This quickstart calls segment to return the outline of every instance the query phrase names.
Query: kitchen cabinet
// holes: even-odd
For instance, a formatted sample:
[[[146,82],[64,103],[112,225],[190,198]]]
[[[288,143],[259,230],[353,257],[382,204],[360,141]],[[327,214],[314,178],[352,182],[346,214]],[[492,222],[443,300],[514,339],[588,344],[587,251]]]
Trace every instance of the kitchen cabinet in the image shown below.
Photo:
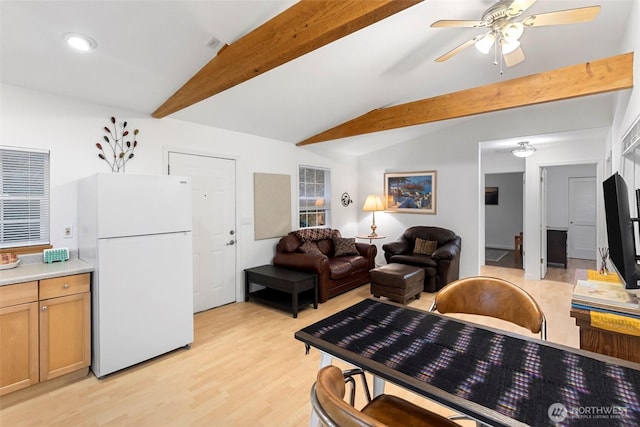
[[[34,281],[0,287],[0,396],[29,386],[39,381],[38,306],[38,281]]]
[[[40,368],[40,381],[45,381],[85,367],[90,366],[91,354],[91,301],[89,289],[90,285],[90,274],[85,274],[41,280],[39,284]]]
[[[91,317],[90,272],[12,285],[0,286],[0,343],[2,350],[0,354],[0,396],[39,382],[43,382],[89,366],[91,358]]]

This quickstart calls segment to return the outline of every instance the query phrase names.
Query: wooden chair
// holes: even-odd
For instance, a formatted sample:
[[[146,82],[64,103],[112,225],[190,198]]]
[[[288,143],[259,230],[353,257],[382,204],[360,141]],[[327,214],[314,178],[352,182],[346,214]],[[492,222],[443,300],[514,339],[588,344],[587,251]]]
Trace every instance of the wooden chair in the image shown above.
[[[399,397],[383,394],[371,400],[363,370],[357,369],[351,369],[344,372],[334,365],[323,367],[318,373],[317,378],[311,389],[311,401],[313,409],[317,414],[323,424],[329,427],[385,427],[389,426],[416,427],[460,427],[459,425],[440,415],[418,406]],[[366,406],[359,410],[354,407],[355,397],[355,383],[354,376],[361,375],[367,401]],[[349,404],[344,399],[347,383],[351,384],[351,391]]]
[[[482,315],[507,321],[527,329],[534,333],[539,333],[542,340],[546,340],[546,319],[540,307],[530,294],[514,284],[503,279],[490,277],[479,276],[461,279],[451,283],[443,288],[437,293],[429,311],[437,311],[443,314],[450,313],[460,313]],[[468,419],[465,415],[454,415],[449,418],[453,420]],[[477,426],[484,426],[484,424],[477,422]]]
[[[461,279],[451,283],[440,290],[436,295],[430,311],[437,311],[443,314],[448,313],[462,313],[482,315],[500,319],[510,322],[528,329],[532,332],[540,334],[541,339],[546,340],[546,319],[540,307],[530,294],[514,284],[502,279],[490,277],[479,276]]]

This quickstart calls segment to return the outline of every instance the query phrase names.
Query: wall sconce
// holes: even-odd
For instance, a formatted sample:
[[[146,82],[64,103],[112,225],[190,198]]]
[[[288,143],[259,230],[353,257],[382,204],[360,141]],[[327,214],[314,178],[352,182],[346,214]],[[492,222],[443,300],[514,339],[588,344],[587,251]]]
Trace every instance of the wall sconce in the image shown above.
[[[384,206],[379,196],[375,195],[368,195],[363,207],[363,211],[372,211],[372,223],[371,228],[372,232],[367,237],[377,237],[376,230],[377,227],[375,223],[375,211],[379,211],[384,210]]]

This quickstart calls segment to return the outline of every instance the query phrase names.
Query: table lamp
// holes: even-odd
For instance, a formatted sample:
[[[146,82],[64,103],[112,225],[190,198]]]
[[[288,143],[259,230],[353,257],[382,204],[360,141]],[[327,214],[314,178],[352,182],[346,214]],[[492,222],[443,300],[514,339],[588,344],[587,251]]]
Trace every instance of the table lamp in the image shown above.
[[[371,227],[372,233],[367,237],[377,237],[376,230],[377,227],[375,223],[375,211],[379,211],[384,210],[383,204],[380,198],[376,195],[368,195],[366,199],[365,203],[363,207],[363,211],[372,211],[372,223]]]

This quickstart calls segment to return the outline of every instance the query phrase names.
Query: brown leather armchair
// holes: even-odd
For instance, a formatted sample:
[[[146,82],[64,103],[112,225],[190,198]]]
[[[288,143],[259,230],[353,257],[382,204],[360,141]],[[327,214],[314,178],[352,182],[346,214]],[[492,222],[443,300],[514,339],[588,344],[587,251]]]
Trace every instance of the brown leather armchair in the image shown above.
[[[407,229],[396,242],[386,244],[382,246],[387,263],[397,263],[417,266],[425,268],[424,291],[429,292],[436,292],[449,283],[459,278],[459,267],[461,247],[461,238],[452,231],[443,228],[431,226],[414,226]],[[415,253],[416,245],[416,238],[437,243],[434,251],[430,254]]]
[[[276,253],[273,259],[273,265],[291,269],[313,272],[318,273],[318,299],[321,304],[330,298],[360,286],[369,282],[369,271],[375,267],[375,258],[378,250],[375,245],[355,242],[355,251],[351,254],[337,257],[333,238],[340,238],[340,231],[331,229],[307,229],[313,237],[305,237],[304,231],[299,230],[282,237],[276,247]],[[305,253],[304,243],[312,242],[319,249],[319,253]]]

